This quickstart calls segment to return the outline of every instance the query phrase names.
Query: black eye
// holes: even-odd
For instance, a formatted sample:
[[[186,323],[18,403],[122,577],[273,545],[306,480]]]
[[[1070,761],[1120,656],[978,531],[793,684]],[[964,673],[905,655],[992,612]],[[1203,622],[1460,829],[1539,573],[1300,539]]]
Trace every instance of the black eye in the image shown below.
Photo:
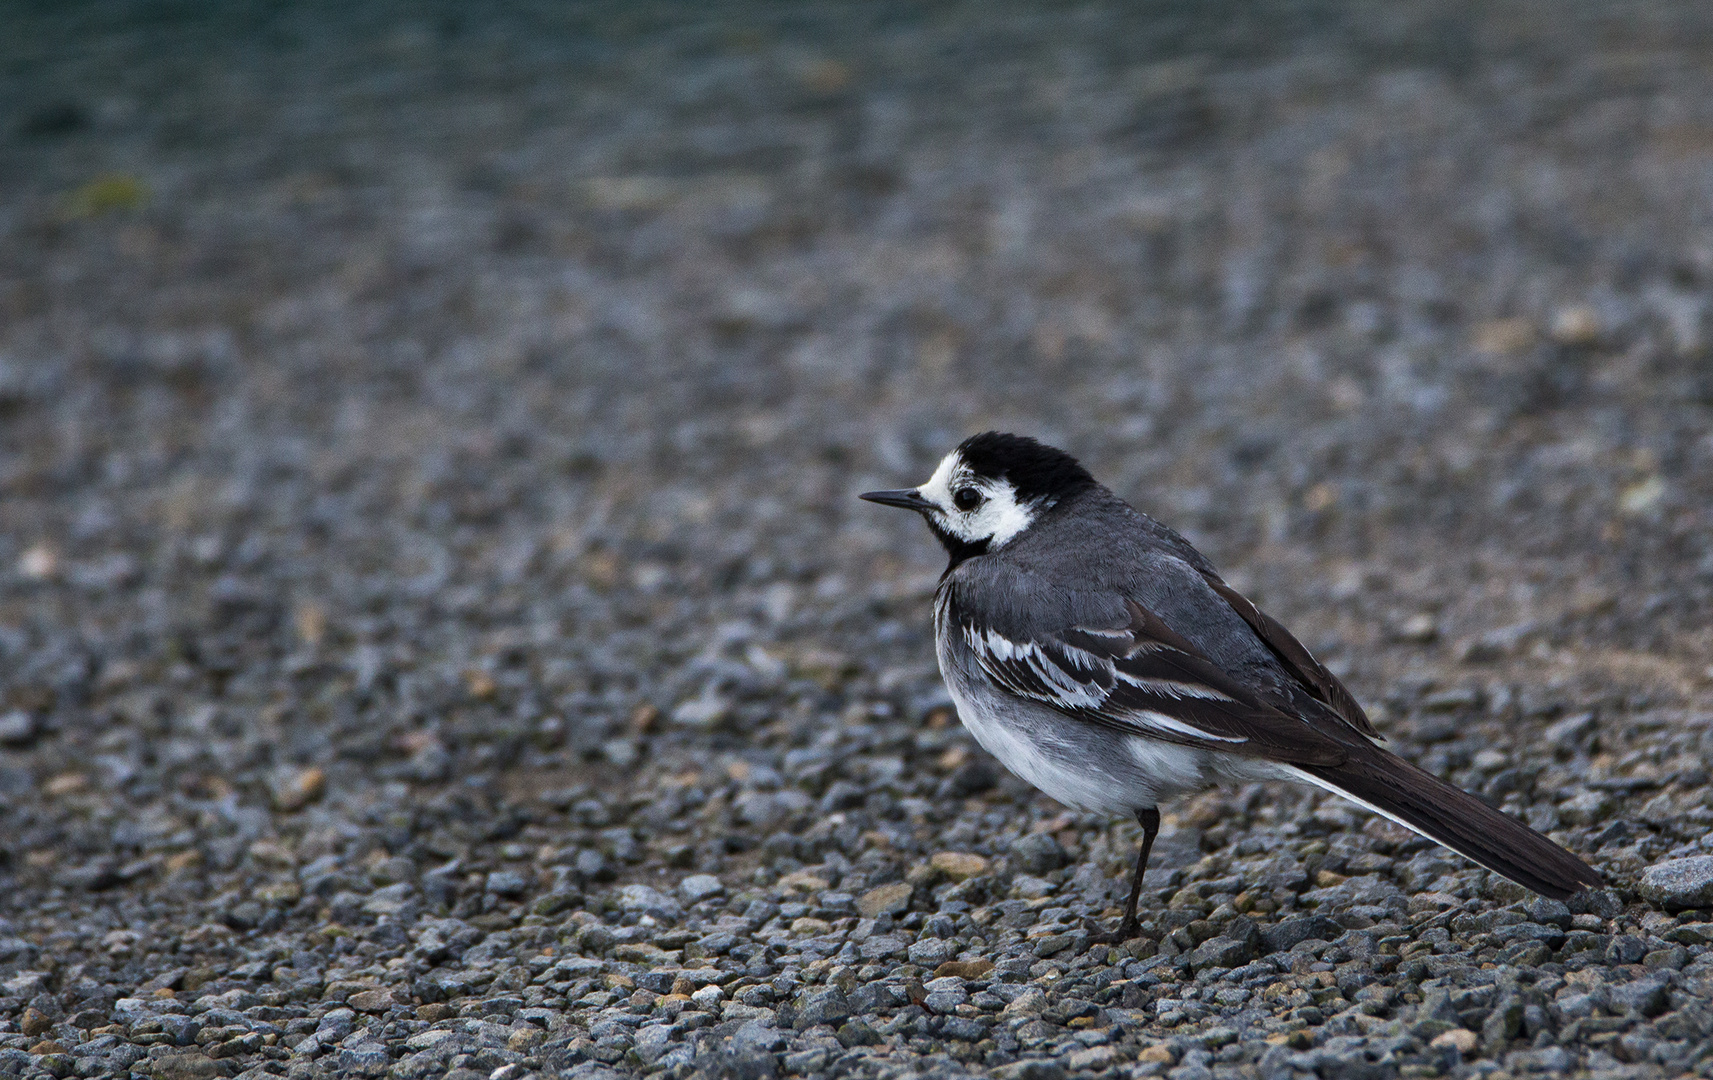
[[[972,510],[981,504],[984,500],[980,491],[972,487],[963,487],[954,493],[953,498],[954,505],[961,511],[967,511]]]

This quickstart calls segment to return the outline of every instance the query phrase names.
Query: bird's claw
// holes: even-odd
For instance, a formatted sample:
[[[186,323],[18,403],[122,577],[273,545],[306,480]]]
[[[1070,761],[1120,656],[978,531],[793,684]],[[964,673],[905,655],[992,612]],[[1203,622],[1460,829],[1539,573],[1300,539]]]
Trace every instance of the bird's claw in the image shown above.
[[[1084,929],[1090,934],[1090,945],[1119,945],[1140,935],[1139,921],[1132,919],[1123,919],[1115,930],[1104,930],[1091,918],[1084,918]]]

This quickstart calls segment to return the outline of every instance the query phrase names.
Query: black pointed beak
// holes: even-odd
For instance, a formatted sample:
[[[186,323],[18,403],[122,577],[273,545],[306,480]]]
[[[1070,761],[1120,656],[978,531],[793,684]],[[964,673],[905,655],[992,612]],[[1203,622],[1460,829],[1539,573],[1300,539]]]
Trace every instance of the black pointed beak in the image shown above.
[[[861,499],[872,502],[921,512],[925,512],[934,508],[934,504],[922,497],[916,489],[898,489],[867,492],[860,495]]]

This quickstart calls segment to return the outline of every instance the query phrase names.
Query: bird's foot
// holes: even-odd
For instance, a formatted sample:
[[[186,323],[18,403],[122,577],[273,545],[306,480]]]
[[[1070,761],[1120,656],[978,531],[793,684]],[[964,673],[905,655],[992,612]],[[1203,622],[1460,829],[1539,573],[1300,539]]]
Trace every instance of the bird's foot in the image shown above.
[[[1140,921],[1132,917],[1121,920],[1115,930],[1104,930],[1091,918],[1084,918],[1084,928],[1090,935],[1090,945],[1119,945],[1140,935]]]

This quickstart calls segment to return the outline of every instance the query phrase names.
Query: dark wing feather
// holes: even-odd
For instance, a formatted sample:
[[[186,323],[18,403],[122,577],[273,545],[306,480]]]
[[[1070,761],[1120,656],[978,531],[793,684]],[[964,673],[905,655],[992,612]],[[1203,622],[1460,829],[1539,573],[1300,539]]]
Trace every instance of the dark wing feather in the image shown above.
[[[1346,749],[1310,724],[1267,703],[1219,667],[1147,609],[1131,600],[1129,624],[1117,629],[1070,628],[1061,633],[1015,642],[957,611],[954,592],[952,620],[987,676],[1005,690],[1040,702],[1069,717],[1127,733],[1168,742],[1302,765],[1333,766],[1347,759]]]
[[[1207,582],[1247,623],[1309,694],[1332,710],[1362,734],[1372,738],[1383,738],[1374,727],[1359,704],[1339,680],[1318,661],[1284,626],[1262,611],[1252,602],[1219,578],[1204,573]]]

